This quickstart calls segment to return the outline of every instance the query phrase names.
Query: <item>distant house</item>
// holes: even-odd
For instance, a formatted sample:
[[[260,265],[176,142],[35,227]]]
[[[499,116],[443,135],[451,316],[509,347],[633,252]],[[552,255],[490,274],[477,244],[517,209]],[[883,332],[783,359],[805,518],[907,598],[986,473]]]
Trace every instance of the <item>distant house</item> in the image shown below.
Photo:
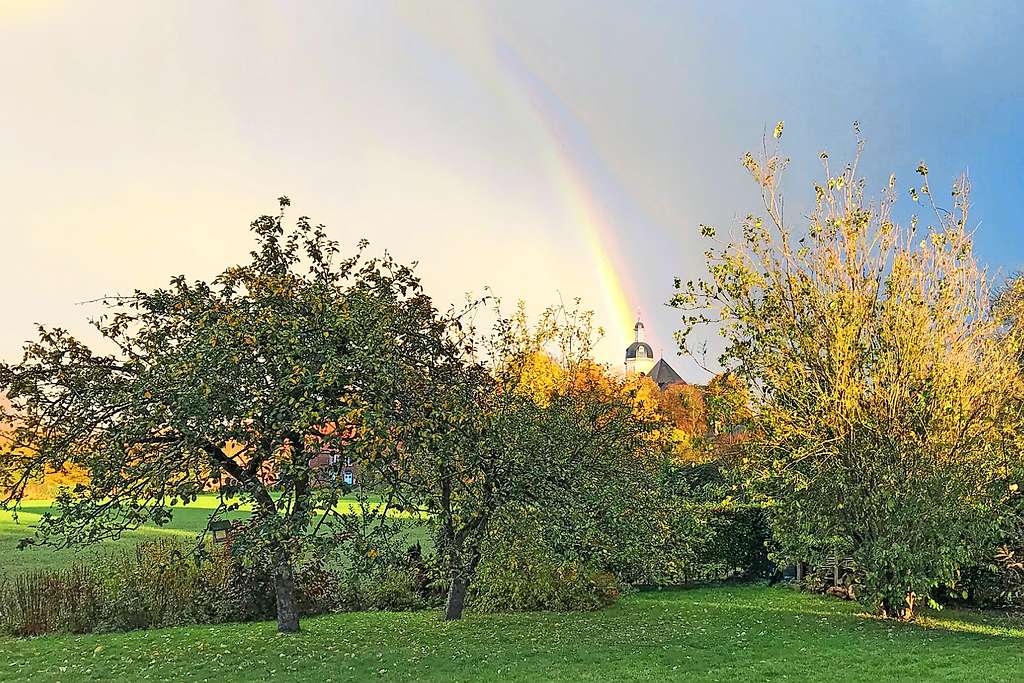
[[[345,485],[354,485],[356,478],[356,468],[350,456],[345,456],[335,453],[323,452],[309,458],[309,466],[316,472],[317,480],[323,483],[339,478]]]
[[[332,425],[327,425],[319,430],[323,438],[318,449],[317,443],[320,439],[312,437],[307,438],[306,451],[316,453],[308,458],[308,466],[314,471],[314,485],[324,485],[330,483],[343,483],[350,486],[355,484],[358,478],[358,469],[352,460],[351,455],[342,453],[338,446],[351,442],[356,434],[355,427],[351,426],[345,428],[337,438],[333,438],[336,428]],[[273,460],[262,463],[258,475],[266,485],[273,486],[278,477]],[[225,485],[238,485],[233,477],[221,471],[218,477],[208,480],[204,486],[209,490],[216,490]],[[243,444],[231,442],[226,449],[227,456],[235,457],[244,450]]]
[[[332,445],[324,448],[309,459],[308,464],[316,472],[319,482],[324,483],[338,480],[347,485],[354,485],[357,478],[357,468],[353,462],[350,454],[344,454],[337,448],[336,444],[346,444],[352,441],[356,435],[356,430],[354,426],[347,426],[342,432],[337,439],[332,439]],[[336,428],[333,424],[323,428],[322,433],[326,436],[334,434]]]

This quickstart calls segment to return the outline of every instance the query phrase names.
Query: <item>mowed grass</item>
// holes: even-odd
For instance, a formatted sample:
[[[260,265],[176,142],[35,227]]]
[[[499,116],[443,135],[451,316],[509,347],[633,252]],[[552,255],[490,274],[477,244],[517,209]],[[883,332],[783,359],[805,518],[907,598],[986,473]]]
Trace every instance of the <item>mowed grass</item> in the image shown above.
[[[140,541],[167,538],[193,539],[205,528],[209,518],[217,506],[217,497],[212,494],[204,494],[187,506],[178,506],[174,509],[172,521],[164,527],[147,526],[125,533],[118,540],[106,541],[90,548],[66,550],[56,550],[44,547],[32,547],[22,550],[17,549],[19,541],[32,535],[33,527],[53,503],[49,500],[25,501],[16,522],[10,512],[0,511],[0,573],[17,574],[29,571],[64,566],[73,562],[89,562],[99,554],[108,554],[134,548]],[[428,542],[425,528],[418,527],[411,530],[409,534],[410,543],[417,541]],[[224,516],[230,519],[246,518],[249,514],[249,509],[244,507]],[[342,512],[350,512],[358,507],[354,501],[347,500],[341,502],[337,508]]]
[[[445,624],[438,612],[341,614],[305,619],[300,635],[278,636],[272,623],[208,626],[89,636],[53,636],[27,640],[0,640],[0,680],[22,681],[135,680],[185,681],[352,680],[481,681],[865,681],[1012,681],[1024,679],[1024,624],[1011,619],[949,611],[925,615],[918,624],[883,622],[862,614],[858,605],[780,588],[745,586],[634,594],[605,611],[579,614],[469,615],[461,622]]]
[[[52,500],[25,501],[16,521],[9,512],[0,512],[0,571],[14,574],[32,570],[59,567],[75,561],[87,562],[98,554],[109,553],[132,548],[141,541],[168,537],[184,539],[194,538],[205,526],[216,505],[216,498],[211,495],[203,495],[192,505],[175,508],[172,523],[164,527],[148,526],[126,533],[118,540],[107,541],[90,548],[74,550],[56,550],[44,547],[33,547],[22,550],[17,549],[19,541],[32,535],[34,526],[42,514],[51,508]],[[249,515],[247,511],[232,513],[234,519]]]

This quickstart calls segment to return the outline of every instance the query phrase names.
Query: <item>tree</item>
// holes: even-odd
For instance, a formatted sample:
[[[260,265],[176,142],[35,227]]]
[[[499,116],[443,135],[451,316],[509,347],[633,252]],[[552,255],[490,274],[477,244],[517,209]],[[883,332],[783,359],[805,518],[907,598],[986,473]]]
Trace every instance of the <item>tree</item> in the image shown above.
[[[388,490],[408,508],[425,511],[436,526],[437,548],[449,580],[445,619],[460,619],[489,526],[498,516],[527,507],[584,508],[580,500],[591,488],[588,484],[616,477],[615,462],[603,455],[641,446],[646,425],[633,416],[633,402],[602,392],[608,378],[591,373],[585,382],[581,376],[593,366],[589,358],[594,332],[589,313],[561,306],[546,310],[535,327],[528,324],[522,308],[510,319],[497,314],[493,330],[486,335],[461,322],[467,315],[449,318],[450,337],[430,366],[407,366],[392,368],[399,391],[392,402],[372,401],[364,416],[368,431],[378,435],[370,462]]]
[[[990,542],[995,526],[992,511],[1007,490],[1007,471],[996,445],[997,430],[1019,376],[1011,346],[999,339],[999,321],[990,309],[987,277],[974,260],[968,220],[968,181],[962,177],[953,186],[950,209],[940,209],[933,200],[926,165],[917,167],[924,185],[911,191],[912,200],[928,204],[934,223],[923,228],[915,215],[907,228],[894,222],[895,175],[877,202],[870,202],[856,170],[858,157],[834,176],[823,153],[825,179],[814,187],[815,198],[806,229],[795,229],[784,217],[779,179],[787,161],[766,146],[760,160],[748,154],[744,163],[761,189],[766,217],[748,216],[739,238],[708,250],[708,279],[682,284],[672,304],[683,311],[682,347],[696,324],[716,324],[726,343],[719,362],[748,388],[753,410],[745,441],[746,479],[755,495],[771,503],[773,531],[785,559],[829,563],[836,554],[853,556],[863,583],[861,595],[885,614],[912,617],[914,605],[941,583],[955,583],[958,570]],[[705,225],[703,234],[714,240],[715,230]]]
[[[339,476],[315,472],[309,459],[318,453],[358,454],[358,442],[345,427],[359,426],[363,395],[380,396],[389,378],[378,373],[394,356],[418,358],[438,333],[435,312],[411,270],[388,259],[365,259],[361,252],[341,259],[337,245],[303,216],[286,236],[282,219],[289,200],[281,198],[279,215],[261,217],[251,224],[257,245],[248,264],[229,267],[210,283],[175,277],[167,288],[102,299],[105,312],[93,323],[110,352],[99,353],[60,328],[39,328],[39,339],[26,345],[21,363],[0,365],[0,391],[7,391],[19,420],[5,454],[3,507],[18,509],[28,482],[43,471],[74,467],[86,470],[89,480],[62,492],[30,542],[66,547],[111,538],[145,523],[163,525],[171,519],[174,505],[192,503],[203,490],[219,481],[220,503],[211,520],[244,504],[252,504],[252,520],[240,545],[273,566],[279,631],[298,631],[299,619],[295,597],[295,569],[307,542],[334,511],[346,488]]]

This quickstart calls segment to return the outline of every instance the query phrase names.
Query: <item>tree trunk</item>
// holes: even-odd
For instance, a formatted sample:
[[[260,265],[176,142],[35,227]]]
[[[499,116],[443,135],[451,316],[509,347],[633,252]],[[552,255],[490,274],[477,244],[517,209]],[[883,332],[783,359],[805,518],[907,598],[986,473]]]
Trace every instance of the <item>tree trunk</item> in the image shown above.
[[[880,605],[880,615],[884,618],[893,618],[908,622],[913,621],[915,616],[916,598],[916,593],[910,592],[905,595],[904,605],[899,607],[894,606],[887,598],[883,599]]]
[[[452,576],[447,597],[445,616],[445,621],[460,620],[465,606],[465,601],[468,588],[468,582],[461,572],[457,572]]]
[[[276,597],[278,631],[284,633],[295,633],[299,631],[299,615],[296,596],[294,571],[289,561],[286,559],[277,561],[274,571],[274,577]]]
[[[916,596],[916,592],[909,592],[905,598],[906,607],[900,615],[901,619],[908,622],[913,621],[915,614]]]

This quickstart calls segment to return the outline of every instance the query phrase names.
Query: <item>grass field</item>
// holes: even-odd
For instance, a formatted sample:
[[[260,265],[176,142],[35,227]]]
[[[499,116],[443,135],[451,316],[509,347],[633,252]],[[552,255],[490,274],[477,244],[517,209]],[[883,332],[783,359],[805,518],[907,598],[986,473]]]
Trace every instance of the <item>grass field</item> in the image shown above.
[[[298,636],[278,636],[272,623],[228,625],[86,636],[54,636],[28,640],[0,640],[0,680],[20,681],[135,680],[207,680],[228,681],[311,680],[534,681],[538,680],[837,681],[1012,681],[1024,678],[1024,622],[950,611],[926,614],[918,624],[884,623],[861,614],[858,605],[783,589],[748,586],[634,594],[605,611],[580,614],[470,615],[461,623],[445,624],[437,612],[340,614],[306,619]]]
[[[273,623],[218,625],[83,636],[51,636],[28,640],[0,639],[0,681],[155,680],[253,681],[290,679],[467,681],[472,680],[692,680],[697,681],[806,680],[1024,681],[1024,619],[951,611],[925,613],[915,625],[883,622],[864,615],[858,605],[782,589],[747,586],[633,594],[608,610],[583,614],[470,615],[461,623],[445,624],[437,612],[343,614],[304,619],[302,633],[293,637],[279,636]],[[49,507],[48,500],[27,504],[19,524],[0,516],[0,570],[13,572],[56,566],[160,536],[190,537],[203,527],[216,502],[211,496],[177,512],[168,528],[144,528],[90,551],[16,550],[17,540],[31,533],[31,524]]]
[[[145,526],[137,530],[126,533],[118,540],[105,542],[93,548],[59,551],[48,548],[30,548],[18,551],[17,545],[21,539],[32,535],[32,526],[38,521],[41,514],[50,508],[52,501],[46,500],[25,501],[16,523],[10,513],[0,511],[0,573],[16,574],[22,572],[65,565],[73,561],[88,561],[98,553],[106,553],[134,547],[139,541],[164,537],[193,538],[205,527],[210,515],[217,506],[217,497],[211,494],[204,494],[195,502],[187,506],[180,506],[175,509],[172,522],[165,527]],[[413,529],[410,533],[410,541],[420,540],[426,544],[427,538],[424,529]],[[245,507],[226,516],[229,518],[242,518],[250,514]],[[344,500],[338,509],[352,509],[356,503]]]
[[[132,547],[142,540],[164,537],[192,538],[203,528],[216,505],[214,496],[202,496],[195,504],[175,510],[172,524],[162,528],[149,526],[124,534],[120,540],[104,542],[95,548],[57,551],[49,548],[31,548],[21,551],[17,549],[19,540],[32,534],[32,528],[42,513],[49,509],[51,501],[46,500],[26,501],[16,524],[8,512],[0,512],[0,571],[14,573],[63,565],[75,560],[86,561],[97,553],[104,553]],[[236,513],[235,516],[244,516],[248,513]]]

